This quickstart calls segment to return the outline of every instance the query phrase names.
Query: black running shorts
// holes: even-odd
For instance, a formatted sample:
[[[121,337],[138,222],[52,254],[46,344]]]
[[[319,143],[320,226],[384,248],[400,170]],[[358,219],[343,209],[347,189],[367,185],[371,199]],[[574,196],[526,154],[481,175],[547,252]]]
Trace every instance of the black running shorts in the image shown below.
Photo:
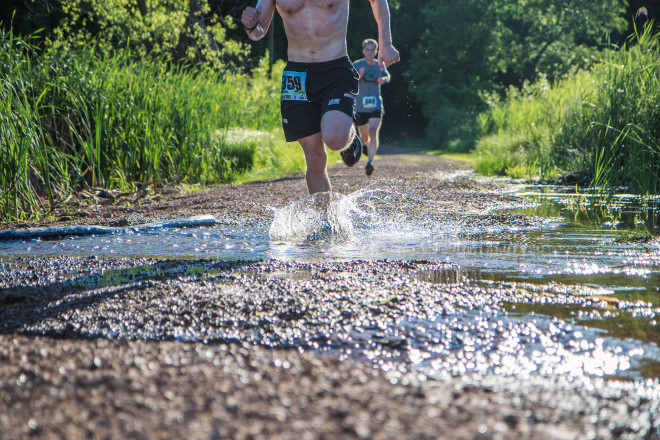
[[[369,119],[376,118],[382,119],[384,113],[384,109],[379,109],[369,112],[357,112],[355,116],[356,126],[360,126],[368,124]]]
[[[359,75],[347,56],[332,61],[313,63],[288,62],[284,70],[282,78],[281,103],[281,110],[284,133],[287,143],[321,132],[321,117],[329,110],[338,110],[353,118],[355,100],[358,90]]]

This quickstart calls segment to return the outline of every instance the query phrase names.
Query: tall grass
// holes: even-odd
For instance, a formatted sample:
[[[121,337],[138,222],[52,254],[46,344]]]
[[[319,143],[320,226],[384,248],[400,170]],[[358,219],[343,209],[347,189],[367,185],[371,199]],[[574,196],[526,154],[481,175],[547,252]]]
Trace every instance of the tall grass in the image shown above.
[[[518,177],[538,176],[552,178],[566,172],[580,170],[590,177],[592,185],[610,189],[624,187],[639,194],[657,194],[660,190],[660,34],[652,34],[652,26],[647,26],[643,33],[635,35],[622,50],[604,52],[602,61],[589,71],[580,72],[551,86],[542,79],[535,84],[520,91],[512,91],[504,102],[496,104],[479,118],[482,135],[477,144],[477,171],[488,174],[507,174]]]
[[[71,53],[61,48],[38,53],[28,39],[20,39],[9,32],[0,35],[0,219],[13,220],[39,215],[52,208],[72,190],[77,188],[100,187],[131,190],[141,186],[157,186],[173,181],[204,184],[233,181],[258,168],[278,167],[278,156],[288,156],[290,152],[281,138],[273,135],[236,137],[227,135],[240,127],[251,133],[268,133],[279,128],[279,78],[283,65],[278,62],[270,75],[265,61],[250,75],[221,75],[209,69],[194,69],[172,66],[164,60],[132,63],[130,53],[102,60],[91,51]],[[304,165],[302,158],[294,164],[286,163],[285,167],[301,169]]]
[[[15,38],[10,34],[3,34],[0,40],[0,216],[12,218],[20,217],[20,213],[30,212],[44,207],[44,203],[52,205],[59,194],[68,191],[68,160],[57,160],[63,153],[57,150],[54,139],[49,131],[47,122],[52,116],[52,111],[47,102],[54,86],[49,79],[49,73],[39,61],[35,51],[26,41]]]

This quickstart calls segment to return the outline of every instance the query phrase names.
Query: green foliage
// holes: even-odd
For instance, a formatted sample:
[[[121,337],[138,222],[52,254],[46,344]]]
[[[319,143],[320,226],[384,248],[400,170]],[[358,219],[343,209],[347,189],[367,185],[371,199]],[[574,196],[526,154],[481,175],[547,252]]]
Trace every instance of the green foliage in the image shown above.
[[[60,0],[3,0],[0,4],[0,27],[4,27],[6,31],[12,29],[15,35],[33,35],[39,30],[43,30],[42,35],[48,35],[58,26],[60,19],[64,16],[61,12],[60,4]]]
[[[246,42],[227,39],[227,30],[237,27],[232,16],[220,17],[214,14],[207,0],[61,0],[61,11],[64,16],[55,32],[56,43],[77,51],[86,47],[93,41],[102,55],[109,56],[119,50],[128,49],[136,60],[151,56],[162,57],[191,64],[205,64],[219,71],[236,71],[244,63],[248,53]]]
[[[506,101],[499,103],[497,95],[493,95],[486,100],[492,108],[478,117],[481,136],[478,141],[476,151],[480,158],[477,164],[477,169],[484,174],[505,174],[517,177],[531,177],[540,175],[546,177],[555,177],[563,170],[571,169],[584,161],[583,152],[571,146],[578,142],[575,136],[578,129],[574,124],[575,117],[580,115],[592,105],[595,89],[591,76],[587,72],[577,75],[573,75],[559,87],[551,87],[545,77],[531,85],[526,83],[521,90],[511,87],[508,92]]]
[[[101,187],[131,190],[140,185],[160,185],[172,181],[201,184],[233,181],[256,167],[270,165],[277,166],[277,155],[284,153],[278,140],[270,136],[238,142],[227,137],[227,133],[239,127],[268,132],[279,128],[278,99],[282,63],[276,64],[271,75],[266,60],[250,75],[224,75],[210,68],[189,69],[182,67],[172,68],[161,62],[135,62],[129,54],[100,59],[93,47],[75,53],[54,49],[40,56],[26,40],[4,33],[0,37],[0,217],[11,220],[39,214],[42,210],[54,207],[72,188]]]
[[[423,103],[424,113],[429,121],[428,133],[430,138],[442,141],[458,138],[470,137],[471,119],[479,108],[480,103],[478,91],[482,89],[489,89],[494,86],[488,81],[487,44],[490,25],[482,16],[468,21],[467,17],[474,16],[476,11],[481,10],[486,2],[482,0],[466,0],[445,2],[427,3],[423,10],[427,26],[421,37],[421,43],[412,51],[410,77],[414,81],[417,98]]]
[[[74,79],[77,72],[66,65],[45,65],[28,41],[15,38],[12,33],[1,32],[0,37],[0,218],[15,218],[26,212],[40,208],[44,197],[52,205],[56,197],[68,190],[68,179],[64,178],[68,171],[68,157],[56,149],[57,129],[76,117],[75,111],[60,112],[51,103],[61,104],[68,98],[62,89],[76,86]],[[58,156],[65,156],[65,161],[57,161]],[[71,99],[65,105],[74,107]]]
[[[644,33],[619,50],[604,51],[602,60],[590,70],[577,73],[551,87],[543,80],[532,86],[525,86],[520,94],[512,91],[505,102],[492,102],[493,107],[479,118],[483,136],[479,141],[476,151],[480,157],[476,169],[487,174],[531,175],[537,173],[543,177],[554,177],[563,172],[585,169],[594,186],[611,189],[624,186],[639,194],[657,194],[660,190],[660,34],[651,34],[652,26],[648,26]]]
[[[411,59],[411,79],[415,82],[418,99],[424,104],[424,112],[430,121],[429,137],[446,141],[457,138],[474,139],[477,134],[474,129],[476,114],[485,109],[483,96],[502,91],[510,86],[520,87],[526,82],[533,82],[543,73],[551,82],[581,67],[589,65],[596,53],[596,47],[609,32],[622,29],[626,24],[622,17],[624,0],[609,0],[598,2],[583,0],[527,0],[519,3],[506,0],[453,0],[440,2],[428,2],[422,10],[426,29]]]
[[[632,230],[624,230],[615,238],[615,242],[620,243],[647,243],[658,238],[644,225],[640,227]]]

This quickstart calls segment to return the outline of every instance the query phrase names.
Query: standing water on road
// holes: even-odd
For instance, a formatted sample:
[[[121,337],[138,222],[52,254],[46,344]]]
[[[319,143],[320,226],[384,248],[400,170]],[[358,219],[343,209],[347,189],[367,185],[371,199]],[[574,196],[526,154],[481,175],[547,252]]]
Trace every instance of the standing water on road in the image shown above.
[[[336,262],[354,260],[421,260],[452,263],[455,268],[418,274],[420,281],[450,284],[466,283],[507,288],[518,286],[534,291],[594,299],[591,307],[576,306],[569,301],[561,303],[545,302],[504,304],[508,321],[525,324],[534,321],[538,327],[556,328],[550,317],[585,326],[586,339],[593,341],[608,338],[597,347],[614,346],[628,357],[623,361],[615,356],[594,368],[602,374],[614,374],[621,370],[634,369],[632,376],[660,377],[660,328],[655,320],[660,308],[660,245],[657,238],[644,241],[623,237],[615,226],[635,226],[645,214],[650,230],[658,223],[657,210],[634,210],[639,201],[619,198],[619,206],[596,216],[597,209],[576,204],[577,196],[557,193],[527,192],[520,210],[509,216],[494,212],[468,213],[446,212],[407,194],[381,190],[363,190],[343,197],[333,194],[319,194],[307,197],[281,209],[275,209],[273,222],[269,225],[250,226],[219,221],[166,223],[123,228],[61,231],[53,236],[0,241],[0,254],[4,257],[73,256],[238,259],[247,260],[272,259],[305,262]],[[429,335],[439,331],[460,334],[461,320],[472,322],[481,319],[469,314],[455,322],[407,323],[425,326]],[[623,365],[635,354],[641,359],[635,365]],[[620,302],[628,304],[630,311],[619,312]],[[472,337],[468,331],[461,340]]]

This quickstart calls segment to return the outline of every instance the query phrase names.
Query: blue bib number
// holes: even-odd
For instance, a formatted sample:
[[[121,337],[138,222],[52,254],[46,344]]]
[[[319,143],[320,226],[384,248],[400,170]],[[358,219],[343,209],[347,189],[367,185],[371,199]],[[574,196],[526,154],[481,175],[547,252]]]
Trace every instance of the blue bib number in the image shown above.
[[[378,97],[374,96],[367,96],[363,97],[363,106],[365,109],[376,108],[378,105]]]
[[[281,98],[284,101],[307,101],[305,82],[306,80],[306,72],[283,71],[282,79]]]

